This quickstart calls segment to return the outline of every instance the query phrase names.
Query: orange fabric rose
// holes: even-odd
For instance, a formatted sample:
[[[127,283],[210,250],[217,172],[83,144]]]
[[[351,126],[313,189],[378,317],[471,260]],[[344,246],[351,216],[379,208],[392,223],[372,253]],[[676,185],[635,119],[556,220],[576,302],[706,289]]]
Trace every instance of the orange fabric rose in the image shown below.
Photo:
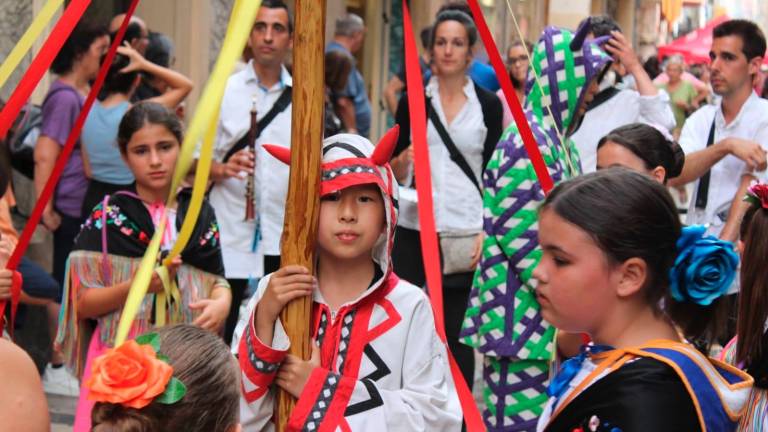
[[[109,350],[94,360],[90,376],[85,382],[85,386],[91,391],[87,398],[93,401],[113,403],[119,403],[127,407],[140,409],[148,405],[154,398],[163,393],[173,373],[172,367],[163,361],[158,359],[154,349],[149,345],[141,345],[130,339],[120,346]]]

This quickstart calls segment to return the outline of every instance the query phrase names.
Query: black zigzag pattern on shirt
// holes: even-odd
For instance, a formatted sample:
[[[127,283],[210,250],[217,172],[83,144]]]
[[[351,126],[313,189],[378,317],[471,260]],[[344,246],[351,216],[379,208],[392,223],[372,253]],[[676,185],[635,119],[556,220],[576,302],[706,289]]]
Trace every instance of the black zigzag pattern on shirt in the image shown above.
[[[383,405],[383,401],[374,383],[368,379],[360,380],[366,388],[370,397],[368,400],[351,405],[346,408],[344,415],[346,417],[361,413],[378,407]]]

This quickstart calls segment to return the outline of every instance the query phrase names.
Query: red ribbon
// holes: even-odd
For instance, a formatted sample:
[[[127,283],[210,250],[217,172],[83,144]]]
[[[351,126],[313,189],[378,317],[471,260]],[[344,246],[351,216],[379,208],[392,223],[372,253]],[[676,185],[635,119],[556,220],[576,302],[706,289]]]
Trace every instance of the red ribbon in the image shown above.
[[[43,76],[48,69],[65,42],[89,5],[92,0],[72,0],[66,8],[38,54],[34,58],[29,68],[9,99],[6,105],[0,113],[0,139],[5,139],[7,133],[14,121]]]
[[[406,1],[402,1],[404,28],[406,79],[412,138],[414,149],[414,160],[415,178],[417,187],[420,236],[426,280],[429,296],[435,319],[436,331],[444,344],[447,340],[444,328],[442,277],[436,228],[434,218],[432,195],[431,172],[427,142],[427,131],[425,101],[423,83],[409,10]],[[451,371],[463,412],[468,432],[485,431],[486,429],[471,392],[450,350],[447,350]]]
[[[47,182],[21,234],[17,245],[7,263],[5,267],[15,271],[29,244],[32,235],[40,220],[45,207],[52,197],[56,186],[78,139],[88,114],[102,87],[109,69],[117,52],[117,48],[121,43],[131,18],[140,0],[132,0],[115,38],[112,43],[95,81],[77,118]],[[52,38],[58,37],[54,30],[14,93],[11,100],[21,91],[26,91],[22,84],[33,89],[64,42],[48,45]],[[11,320],[8,328],[12,330],[15,318],[21,286],[12,286]],[[83,8],[77,16],[72,15],[67,18],[73,21],[74,27],[90,0],[73,0],[65,13],[69,11],[71,6],[76,3],[84,3]],[[2,328],[6,301],[1,301],[0,306],[0,328]],[[0,115],[0,126],[4,126],[6,110],[11,103],[9,99],[9,103]],[[47,64],[45,60],[37,61],[40,58],[51,59]],[[32,82],[30,77],[37,77],[36,81]],[[25,98],[18,103],[25,103],[28,92]],[[61,19],[55,28],[58,29],[61,23]],[[56,51],[46,52],[45,49],[54,50],[55,47]],[[71,32],[71,27],[64,38]],[[8,131],[6,126],[2,131]]]
[[[540,152],[520,102],[518,99],[507,70],[485,20],[477,0],[469,0],[468,4],[472,12],[477,28],[502,89],[504,95],[510,109],[526,150],[533,166],[535,172],[545,194],[548,194],[554,185],[553,181],[549,173],[545,162]]]

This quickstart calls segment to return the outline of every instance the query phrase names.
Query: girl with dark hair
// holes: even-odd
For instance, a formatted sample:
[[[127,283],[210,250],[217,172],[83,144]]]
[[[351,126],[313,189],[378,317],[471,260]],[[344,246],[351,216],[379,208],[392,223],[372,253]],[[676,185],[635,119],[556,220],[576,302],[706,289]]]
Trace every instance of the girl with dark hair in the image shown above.
[[[104,354],[94,362],[94,369],[90,380],[84,384],[97,402],[92,413],[92,432],[171,431],[200,432],[235,432],[241,430],[238,422],[239,368],[227,346],[219,336],[194,326],[181,324],[160,328],[154,333],[144,335]],[[164,397],[169,387],[178,389],[178,383],[184,384],[185,390],[176,394],[179,399]],[[163,371],[159,374],[146,373],[141,380],[132,382],[130,374],[137,371]],[[135,368],[116,368],[109,364],[118,360]],[[159,354],[167,357],[166,363],[159,359]],[[136,391],[140,387],[146,387],[144,392]]]
[[[105,197],[85,221],[69,258],[68,277],[64,286],[62,318],[56,340],[64,349],[70,368],[87,380],[93,358],[114,344],[118,322],[134,276],[151,238],[163,219],[167,221],[161,244],[161,253],[166,254],[175,243],[178,231],[190,204],[191,192],[187,189],[178,192],[176,208],[166,208],[163,204],[171,192],[170,187],[182,140],[182,124],[168,108],[154,102],[142,102],[132,107],[124,116],[119,126],[117,138],[122,158],[135,177],[134,189]],[[220,331],[227,316],[231,300],[229,286],[223,276],[224,269],[218,235],[219,231],[213,209],[204,201],[190,241],[182,252],[169,266],[158,266],[155,270],[148,291],[132,324],[131,334],[139,334],[163,323],[191,323],[215,333]],[[75,431],[88,430],[92,403],[88,398],[88,389],[82,389],[75,421]]]
[[[538,424],[537,431],[612,430],[695,431],[731,431],[735,428],[752,384],[752,378],[735,368],[706,357],[684,340],[697,337],[701,328],[691,323],[704,320],[712,302],[726,292],[733,279],[738,261],[731,244],[704,235],[703,227],[681,227],[674,203],[664,186],[645,175],[622,168],[611,168],[582,176],[559,185],[548,195],[539,212],[539,240],[544,254],[532,275],[538,282],[536,293],[544,319],[564,331],[588,333],[594,342],[583,347],[581,353],[564,363],[548,388],[550,399]],[[699,306],[697,314],[676,305]]]
[[[546,385],[554,349],[555,329],[542,318],[535,294],[536,283],[530,275],[540,259],[536,212],[545,196],[519,129],[513,122],[497,144],[483,175],[484,242],[461,332],[461,341],[482,353],[485,409],[483,414],[486,426],[490,431],[533,430],[547,400]],[[587,39],[589,25],[584,25],[575,33],[553,27],[546,28],[533,49],[531,67],[541,79],[541,86],[529,82],[525,108],[526,118],[552,181],[557,182],[581,174],[578,152],[570,136],[578,129],[588,105],[597,91],[600,77],[611,59],[594,41]],[[564,59],[553,64],[549,59]]]
[[[34,147],[34,182],[36,197],[40,196],[83,105],[85,97],[90,92],[90,82],[96,78],[101,59],[108,49],[110,41],[106,28],[82,21],[73,31],[52,63],[50,71],[58,76],[49,89],[42,105],[42,123],[39,136]],[[44,209],[41,220],[42,225],[53,233],[53,276],[61,287],[64,281],[66,261],[83,220],[82,205],[88,185],[80,143],[78,140],[67,162],[57,185],[55,193]],[[77,382],[61,367],[64,360],[60,352],[54,348],[43,376],[43,384],[47,392],[72,396],[77,396]],[[56,323],[59,313],[59,303],[52,303],[47,307],[49,322]],[[50,326],[52,334],[56,332],[55,324]]]
[[[435,221],[441,244],[446,332],[450,349],[455,357],[468,384],[472,387],[474,368],[474,354],[472,349],[460,343],[458,337],[482,243],[482,211],[481,180],[483,171],[502,132],[502,106],[495,94],[481,87],[470,79],[468,72],[472,59],[472,48],[479,37],[473,20],[466,14],[458,10],[446,10],[438,14],[430,38],[429,49],[434,72],[425,89],[428,122],[427,141],[429,148],[433,193],[435,197]],[[415,191],[411,189],[412,194],[401,196],[399,224],[393,254],[394,271],[401,277],[418,286],[424,286],[425,278],[420,241],[418,217],[415,202],[407,196],[415,196]],[[408,98],[403,93],[396,114],[396,121],[401,127],[394,159],[390,161],[396,177],[404,186],[412,186],[413,163]]]
[[[725,348],[721,358],[754,376],[755,386],[750,396],[747,409],[739,424],[738,431],[768,431],[768,332],[765,327],[768,322],[768,274],[765,269],[768,254],[768,185],[757,184],[750,187],[746,199],[751,205],[745,214],[740,227],[739,249],[741,253],[740,288],[736,335]]]
[[[82,131],[83,156],[91,179],[82,207],[82,214],[88,214],[105,195],[127,189],[133,181],[133,175],[122,160],[117,144],[117,132],[120,121],[131,106],[131,99],[141,82],[140,72],[151,73],[155,78],[163,81],[167,84],[168,90],[156,97],[148,99],[149,102],[156,102],[170,109],[175,109],[194,87],[192,81],[183,75],[170,69],[152,63],[144,58],[126,42],[124,46],[118,47],[118,54],[109,69],[104,85],[102,101],[96,101],[88,115]]]
[[[597,152],[597,170],[614,166],[620,166],[646,174],[663,184],[680,174],[685,161],[685,155],[681,147],[657,129],[649,125],[641,123],[632,123],[615,129],[598,141]]]

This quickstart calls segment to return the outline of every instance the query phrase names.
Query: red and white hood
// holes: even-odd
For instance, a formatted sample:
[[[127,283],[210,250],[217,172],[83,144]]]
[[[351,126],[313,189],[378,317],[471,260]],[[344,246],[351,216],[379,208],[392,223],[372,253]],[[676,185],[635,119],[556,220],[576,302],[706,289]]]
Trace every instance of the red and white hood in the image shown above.
[[[354,134],[339,134],[327,138],[323,141],[320,194],[324,196],[354,186],[366,184],[377,184],[382,194],[386,216],[387,230],[380,237],[372,250],[372,258],[380,268],[383,278],[373,284],[378,288],[391,272],[391,253],[397,221],[398,186],[391,168],[389,162],[397,140],[399,129],[397,125],[385,134],[375,147],[368,139]],[[290,149],[281,146],[263,145],[268,152],[286,164],[290,164]]]

